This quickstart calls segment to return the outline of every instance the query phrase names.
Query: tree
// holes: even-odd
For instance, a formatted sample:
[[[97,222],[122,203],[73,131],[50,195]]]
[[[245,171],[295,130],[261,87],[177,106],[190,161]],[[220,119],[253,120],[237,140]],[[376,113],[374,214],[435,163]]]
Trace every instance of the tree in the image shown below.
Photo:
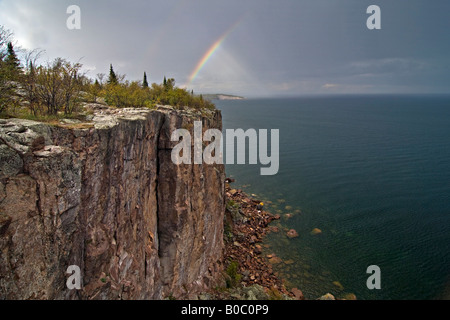
[[[12,99],[13,91],[13,86],[11,85],[11,81],[8,80],[8,78],[4,61],[0,58],[0,112],[1,112],[8,108],[9,105]]]
[[[92,102],[96,103],[98,98],[99,97],[102,90],[102,86],[98,79],[95,79],[94,83],[88,83],[87,86],[87,90],[90,96],[88,97],[90,98]]]
[[[33,115],[37,116],[40,109],[39,97],[37,93],[36,82],[37,81],[36,72],[37,61],[43,53],[44,51],[36,49],[30,51],[26,51],[23,59],[24,69],[24,73],[21,80],[21,87],[23,90],[22,98],[27,102],[29,110]]]
[[[114,71],[112,64],[110,66],[110,71],[109,75],[108,84],[112,85],[116,85],[118,84],[118,80],[117,76]]]
[[[149,86],[147,79],[146,71],[145,73],[144,71],[143,85],[142,83],[143,88],[148,88]]]
[[[20,62],[20,60],[18,59],[13,46],[11,42],[8,42],[7,47],[7,52],[6,56],[4,60],[7,70],[10,74],[11,78],[12,79],[16,80],[21,71]]]
[[[36,116],[38,111],[39,105],[39,99],[36,87],[36,69],[32,61],[28,61],[27,68],[24,75],[22,83],[22,87],[24,91],[24,98],[28,103],[28,107],[32,114]]]
[[[98,78],[98,81],[97,81],[102,89],[104,84],[103,80],[105,76],[105,74],[103,73],[99,73],[95,76],[97,76],[96,81]]]
[[[78,74],[82,66],[78,63],[72,64],[61,58],[57,58],[50,64],[45,67],[41,66],[35,70],[36,74],[36,90],[39,101],[41,104],[47,107],[47,114],[52,115],[56,115],[63,107],[65,114],[71,114],[78,105],[82,82],[83,77]]]
[[[64,114],[71,114],[78,106],[79,102],[79,98],[83,82],[83,75],[80,75],[79,72],[82,66],[79,62],[72,65],[70,62],[63,60],[62,75],[62,89],[64,108]]]
[[[13,34],[10,30],[6,29],[2,26],[0,24],[0,60],[3,60],[6,55],[6,50],[5,50],[8,43],[11,42],[11,41]]]
[[[170,78],[168,79],[167,80],[166,85],[168,89],[169,90],[173,90],[175,87],[175,80],[174,78]]]
[[[23,63],[25,71],[25,72],[29,71],[26,69],[30,67],[30,64],[35,67],[37,66],[37,62],[43,53],[46,51],[38,49],[34,49],[30,51],[29,50],[25,50],[25,52],[23,56]]]
[[[8,64],[12,61],[13,56],[9,54],[13,53],[16,58],[11,42],[12,36],[12,32],[6,29],[2,26],[0,26],[0,113],[6,109],[13,104],[17,102],[17,99],[15,89],[15,85],[12,78],[12,74]]]

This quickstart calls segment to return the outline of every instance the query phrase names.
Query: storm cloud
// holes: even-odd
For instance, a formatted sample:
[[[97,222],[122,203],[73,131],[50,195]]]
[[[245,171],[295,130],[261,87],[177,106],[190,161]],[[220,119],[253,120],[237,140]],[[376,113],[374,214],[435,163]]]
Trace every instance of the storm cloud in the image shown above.
[[[103,0],[90,1],[84,0],[0,0],[0,24],[13,31],[18,44],[27,49],[41,48],[46,51],[42,61],[63,57],[73,61],[80,61],[92,78],[98,73],[107,73],[111,62],[118,73],[125,74],[129,80],[140,80],[145,70],[151,82],[161,82],[164,76],[175,78],[179,86],[185,85],[197,92],[238,94],[248,96],[291,95],[336,93],[450,93],[450,44],[447,33],[450,28],[450,2],[443,0],[426,1],[422,0],[341,0],[282,0],[278,1],[256,0],[134,0],[129,1]],[[381,7],[381,30],[369,30],[366,25],[368,17],[366,10],[372,3]],[[66,25],[68,15],[66,11],[69,5],[78,5],[81,10],[81,30],[69,30]],[[190,77],[203,59],[204,64],[191,82]],[[220,45],[213,47],[220,38]]]

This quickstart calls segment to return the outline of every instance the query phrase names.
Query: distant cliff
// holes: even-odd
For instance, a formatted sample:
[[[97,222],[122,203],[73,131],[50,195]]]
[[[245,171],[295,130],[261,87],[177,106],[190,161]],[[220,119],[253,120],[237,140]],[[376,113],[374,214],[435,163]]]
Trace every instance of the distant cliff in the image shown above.
[[[225,174],[223,165],[174,165],[171,160],[171,150],[175,143],[170,141],[171,131],[181,128],[192,128],[193,121],[202,120],[204,130],[211,128],[223,129],[220,111],[178,111],[162,106],[158,110],[138,109],[114,109],[91,104],[89,121],[83,122],[69,120],[57,125],[17,119],[0,120],[0,299],[161,299],[167,297],[185,298],[212,286],[221,270],[220,261],[223,245],[224,186]],[[72,264],[81,268],[82,290],[69,290],[66,286],[66,270]]]

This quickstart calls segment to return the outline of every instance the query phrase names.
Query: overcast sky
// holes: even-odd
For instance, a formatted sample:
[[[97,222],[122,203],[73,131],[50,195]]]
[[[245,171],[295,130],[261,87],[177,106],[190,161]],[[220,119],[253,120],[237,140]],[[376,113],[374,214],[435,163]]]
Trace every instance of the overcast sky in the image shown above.
[[[28,49],[41,48],[47,51],[41,62],[58,57],[81,62],[92,78],[98,73],[108,73],[110,62],[118,73],[126,74],[128,80],[141,80],[145,70],[150,81],[160,83],[164,76],[175,78],[178,86],[188,84],[189,77],[206,52],[220,37],[229,32],[225,39],[200,70],[197,76],[188,86],[196,92],[237,94],[246,96],[293,95],[328,93],[450,93],[450,1],[445,0],[255,0],[78,0],[0,0],[0,24],[13,31],[19,45]],[[381,7],[381,30],[369,30],[365,24],[369,16],[366,11],[371,3]],[[70,15],[66,13],[68,5],[78,5],[81,10],[81,30],[69,30],[65,23]]]

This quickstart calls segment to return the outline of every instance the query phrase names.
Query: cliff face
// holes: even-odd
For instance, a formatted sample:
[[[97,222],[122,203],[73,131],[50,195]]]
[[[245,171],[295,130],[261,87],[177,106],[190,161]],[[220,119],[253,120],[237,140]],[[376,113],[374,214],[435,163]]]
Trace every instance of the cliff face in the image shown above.
[[[0,120],[0,299],[159,299],[169,296],[184,298],[213,285],[220,268],[218,264],[222,254],[223,241],[224,187],[225,174],[223,165],[174,165],[171,160],[171,150],[176,143],[170,141],[172,130],[191,127],[194,121],[202,120],[204,130],[211,128],[222,129],[220,112],[215,111],[203,116],[199,113],[161,108],[157,110],[135,109],[114,109],[93,105],[91,122],[53,125],[18,119]],[[72,264],[81,268],[82,290],[70,290],[66,287],[67,269]]]

